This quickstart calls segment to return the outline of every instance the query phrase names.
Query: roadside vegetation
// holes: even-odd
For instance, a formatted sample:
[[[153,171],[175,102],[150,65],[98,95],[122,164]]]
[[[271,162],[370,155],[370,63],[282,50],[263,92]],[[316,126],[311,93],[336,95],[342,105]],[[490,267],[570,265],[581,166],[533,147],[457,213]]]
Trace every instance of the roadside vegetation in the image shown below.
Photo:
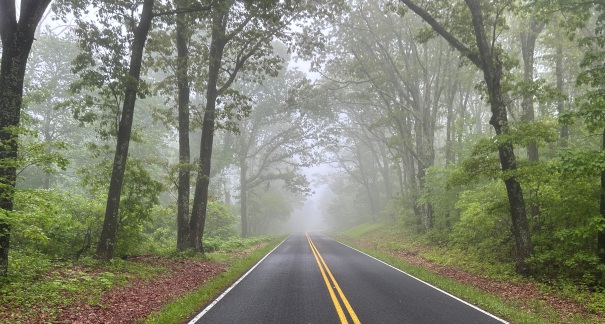
[[[522,277],[514,272],[513,262],[494,261],[489,255],[478,253],[457,247],[434,243],[428,235],[418,235],[404,226],[391,223],[366,223],[338,233],[333,233],[334,238],[454,295],[464,300],[513,323],[597,323],[605,321],[604,296],[602,291],[590,289],[564,277],[550,279]]]

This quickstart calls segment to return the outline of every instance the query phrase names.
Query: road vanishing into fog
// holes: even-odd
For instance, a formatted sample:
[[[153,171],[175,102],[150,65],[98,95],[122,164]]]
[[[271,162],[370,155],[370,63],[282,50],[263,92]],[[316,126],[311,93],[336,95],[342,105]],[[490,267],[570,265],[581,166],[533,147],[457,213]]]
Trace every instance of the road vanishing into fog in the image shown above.
[[[190,323],[210,323],[214,324],[253,323],[263,324],[270,323],[288,324],[301,323],[378,323],[382,324],[393,323],[465,323],[507,323],[502,320],[460,300],[373,258],[320,234],[297,233],[291,235],[235,284],[193,319]]]

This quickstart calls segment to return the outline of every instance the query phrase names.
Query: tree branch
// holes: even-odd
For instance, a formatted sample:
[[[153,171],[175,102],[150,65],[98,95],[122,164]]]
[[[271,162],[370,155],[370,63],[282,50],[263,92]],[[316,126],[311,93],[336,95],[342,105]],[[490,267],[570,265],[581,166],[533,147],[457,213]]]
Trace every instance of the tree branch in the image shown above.
[[[427,23],[451,45],[459,51],[466,57],[475,65],[481,69],[484,68],[480,57],[474,52],[460,41],[453,35],[449,32],[426,11],[422,8],[417,5],[411,0],[400,0],[401,3],[405,4],[408,8],[414,12],[419,16]]]
[[[200,7],[180,8],[173,10],[155,13],[153,15],[154,18],[157,17],[169,15],[179,14],[184,13],[191,13],[205,11],[210,11],[212,8],[212,6],[202,6]]]

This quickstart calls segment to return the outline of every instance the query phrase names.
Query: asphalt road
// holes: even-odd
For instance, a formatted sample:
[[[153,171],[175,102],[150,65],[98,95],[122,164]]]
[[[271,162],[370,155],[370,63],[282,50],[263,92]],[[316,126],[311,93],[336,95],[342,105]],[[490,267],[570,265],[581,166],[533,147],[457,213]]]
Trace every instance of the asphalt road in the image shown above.
[[[260,262],[238,282],[194,318],[190,323],[230,324],[235,323],[316,323],[320,324],[329,323],[445,323],[449,324],[458,323],[504,323],[506,322],[362,253],[339,243],[323,235],[299,233],[290,236]]]

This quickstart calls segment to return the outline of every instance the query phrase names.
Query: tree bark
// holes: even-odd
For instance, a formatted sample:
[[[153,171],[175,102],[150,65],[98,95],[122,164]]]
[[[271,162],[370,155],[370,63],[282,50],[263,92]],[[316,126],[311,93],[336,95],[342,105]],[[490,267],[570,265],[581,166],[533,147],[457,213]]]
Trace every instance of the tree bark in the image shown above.
[[[14,209],[14,191],[16,179],[16,168],[15,164],[18,152],[18,136],[16,128],[20,126],[20,116],[22,107],[23,87],[27,61],[34,39],[36,29],[51,0],[22,2],[18,22],[15,1],[0,1],[0,37],[2,44],[2,56],[0,64],[0,143],[4,144],[0,146],[0,212],[3,218]],[[8,259],[10,243],[10,225],[6,222],[0,220],[0,277],[6,275],[8,270]]]
[[[178,119],[179,141],[179,164],[177,198],[177,251],[183,251],[188,247],[189,235],[188,219],[189,215],[190,177],[190,145],[189,141],[190,131],[189,106],[190,100],[190,88],[188,74],[189,59],[188,40],[189,37],[186,19],[187,14],[183,12],[177,13],[176,26],[177,68],[176,74],[178,91]],[[178,9],[184,9],[183,1],[177,1]]]
[[[448,91],[446,91],[446,105],[447,109],[446,118],[446,132],[445,155],[445,163],[447,167],[455,163],[454,142],[455,144],[454,133],[454,128],[456,115],[454,113],[454,102],[456,94],[458,90],[458,83],[459,82],[455,81],[448,85]],[[459,117],[462,119],[462,116]]]
[[[605,264],[605,229],[601,229],[597,235],[597,254],[600,260],[601,264]],[[602,170],[600,177],[601,186],[600,197],[600,213],[602,218],[605,219],[605,170]],[[605,129],[604,127],[602,137],[602,145],[601,150],[605,152]]]
[[[520,36],[521,42],[522,55],[524,66],[524,81],[528,84],[532,83],[534,78],[535,45],[539,33],[543,30],[545,23],[537,23],[533,17],[530,17],[528,23],[527,30],[522,32]],[[523,110],[521,120],[525,122],[533,122],[535,118],[534,103],[534,96],[530,93],[525,93],[523,97],[521,105]],[[528,158],[530,162],[538,162],[539,158],[539,154],[537,142],[533,141],[528,144],[527,151]]]
[[[485,33],[482,9],[478,0],[465,0],[471,12],[473,24],[484,76],[488,90],[492,116],[489,121],[498,135],[506,134],[509,130],[507,112],[501,86],[502,72],[502,63],[499,59],[495,49],[490,47]],[[504,180],[507,191],[512,224],[512,231],[515,238],[516,248],[516,271],[520,274],[528,274],[530,269],[525,260],[533,254],[533,249],[522,189],[520,183],[511,175]],[[512,143],[504,141],[498,147],[502,172],[517,170],[516,159]]]
[[[116,149],[107,200],[106,209],[103,227],[98,245],[96,250],[95,257],[100,260],[107,261],[113,257],[116,242],[119,219],[119,206],[122,187],[127,160],[132,127],[135,104],[138,92],[142,62],[143,51],[153,17],[152,9],[153,11],[154,0],[144,0],[140,21],[134,32],[134,37],[129,69],[129,79],[126,85],[124,101],[118,131]]]
[[[560,45],[558,45],[556,51],[555,69],[556,79],[556,84],[557,90],[561,93],[557,101],[557,111],[559,115],[563,113],[564,109],[564,100],[562,96],[564,92],[563,60],[563,47]],[[560,147],[567,147],[569,134],[568,125],[562,124],[560,132]]]
[[[545,22],[537,23],[533,17],[530,17],[527,23],[529,28],[521,33],[521,46],[524,65],[524,81],[527,85],[533,83],[534,75],[535,47],[536,41],[539,34],[545,26]],[[531,93],[525,93],[523,97],[521,105],[523,110],[522,121],[530,123],[534,121],[535,117],[534,104],[534,95]],[[539,153],[538,146],[536,141],[532,141],[528,144],[527,151],[527,155],[530,162],[535,163],[539,161]],[[536,217],[540,215],[540,208],[537,202],[533,201],[530,205],[530,212],[532,217]],[[529,194],[532,196],[537,195],[537,191],[532,189]]]
[[[218,87],[218,81],[220,74],[224,49],[227,41],[226,36],[226,27],[229,15],[229,4],[225,4],[215,7],[212,20],[211,44],[210,46],[208,76],[208,86],[206,96],[206,106],[204,114],[200,144],[199,168],[192,209],[192,212],[189,225],[190,229],[190,247],[204,254],[204,250],[202,241],[205,224],[208,194],[211,166],[211,159],[213,144],[215,126],[216,102],[219,94]]]
[[[248,190],[247,186],[248,182],[247,175],[247,165],[245,159],[245,152],[240,155],[240,204],[241,226],[241,236],[246,238],[249,234],[248,215],[248,203],[247,196]]]

